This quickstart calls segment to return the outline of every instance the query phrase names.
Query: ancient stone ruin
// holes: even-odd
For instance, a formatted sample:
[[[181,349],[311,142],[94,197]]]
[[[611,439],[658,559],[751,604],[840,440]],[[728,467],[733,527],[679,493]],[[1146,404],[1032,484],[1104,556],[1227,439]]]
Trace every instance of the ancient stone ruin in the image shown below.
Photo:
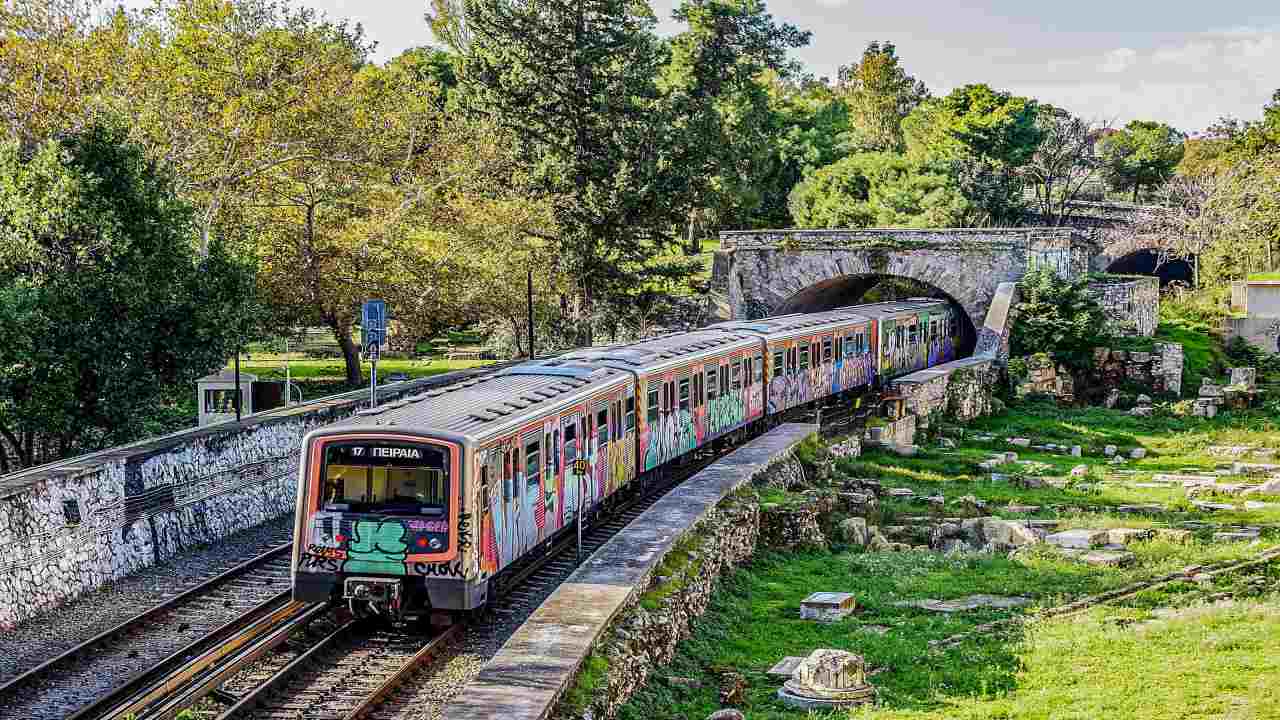
[[[797,663],[790,678],[778,692],[779,698],[789,705],[806,709],[818,710],[842,708],[870,702],[874,699],[877,690],[867,682],[864,658],[843,650],[819,649]]]

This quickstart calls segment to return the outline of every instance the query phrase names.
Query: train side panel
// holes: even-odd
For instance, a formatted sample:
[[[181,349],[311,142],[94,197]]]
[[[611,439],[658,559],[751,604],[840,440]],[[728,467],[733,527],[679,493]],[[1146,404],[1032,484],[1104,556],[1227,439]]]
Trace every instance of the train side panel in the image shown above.
[[[747,424],[764,416],[764,358],[758,346],[753,345],[712,358],[705,358],[668,369],[640,375],[638,400],[641,412],[639,443],[641,471],[650,471]]]
[[[579,510],[589,512],[636,477],[635,463],[637,434],[635,384],[628,382],[626,386],[563,410],[484,445],[476,454],[478,484],[474,496],[478,527],[477,566],[471,578],[477,581],[485,580],[561,530],[575,523]],[[586,474],[577,475],[577,460],[586,459]]]

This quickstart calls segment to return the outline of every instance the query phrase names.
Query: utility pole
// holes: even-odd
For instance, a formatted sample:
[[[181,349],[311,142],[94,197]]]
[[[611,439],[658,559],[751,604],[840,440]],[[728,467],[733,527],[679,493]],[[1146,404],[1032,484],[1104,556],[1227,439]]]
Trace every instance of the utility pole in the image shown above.
[[[532,265],[529,266],[527,276],[527,308],[528,326],[527,330],[528,334],[528,354],[531,361],[535,357],[534,346],[535,340],[533,294],[533,274]]]
[[[234,375],[235,393],[234,404],[237,423],[241,420],[242,408],[242,396],[240,372],[240,348],[237,342],[236,353],[234,363]]]

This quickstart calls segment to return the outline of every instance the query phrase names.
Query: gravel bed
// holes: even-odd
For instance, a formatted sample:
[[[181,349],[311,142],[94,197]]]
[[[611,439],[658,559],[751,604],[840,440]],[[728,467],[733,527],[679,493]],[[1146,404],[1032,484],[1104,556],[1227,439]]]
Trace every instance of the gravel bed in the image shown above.
[[[285,516],[232,535],[214,544],[174,558],[160,565],[147,568],[24,622],[14,629],[0,634],[0,683],[6,682],[17,675],[134,616],[289,539],[293,529],[293,516]]]

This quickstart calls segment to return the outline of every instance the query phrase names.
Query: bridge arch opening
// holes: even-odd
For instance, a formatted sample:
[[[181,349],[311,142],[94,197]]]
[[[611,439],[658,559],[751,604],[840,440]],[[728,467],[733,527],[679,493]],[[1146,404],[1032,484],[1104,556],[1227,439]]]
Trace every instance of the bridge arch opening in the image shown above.
[[[1194,278],[1194,272],[1190,260],[1181,258],[1162,258],[1159,250],[1141,249],[1129,253],[1111,262],[1105,272],[1126,275],[1142,275],[1158,277],[1162,288],[1176,281],[1190,286]]]
[[[977,331],[969,314],[956,299],[936,286],[913,278],[886,274],[843,275],[820,282],[794,294],[780,305],[774,314],[826,311],[846,306],[912,298],[926,297],[947,300],[960,321],[961,337],[957,350],[957,357],[971,356],[976,346]]]

